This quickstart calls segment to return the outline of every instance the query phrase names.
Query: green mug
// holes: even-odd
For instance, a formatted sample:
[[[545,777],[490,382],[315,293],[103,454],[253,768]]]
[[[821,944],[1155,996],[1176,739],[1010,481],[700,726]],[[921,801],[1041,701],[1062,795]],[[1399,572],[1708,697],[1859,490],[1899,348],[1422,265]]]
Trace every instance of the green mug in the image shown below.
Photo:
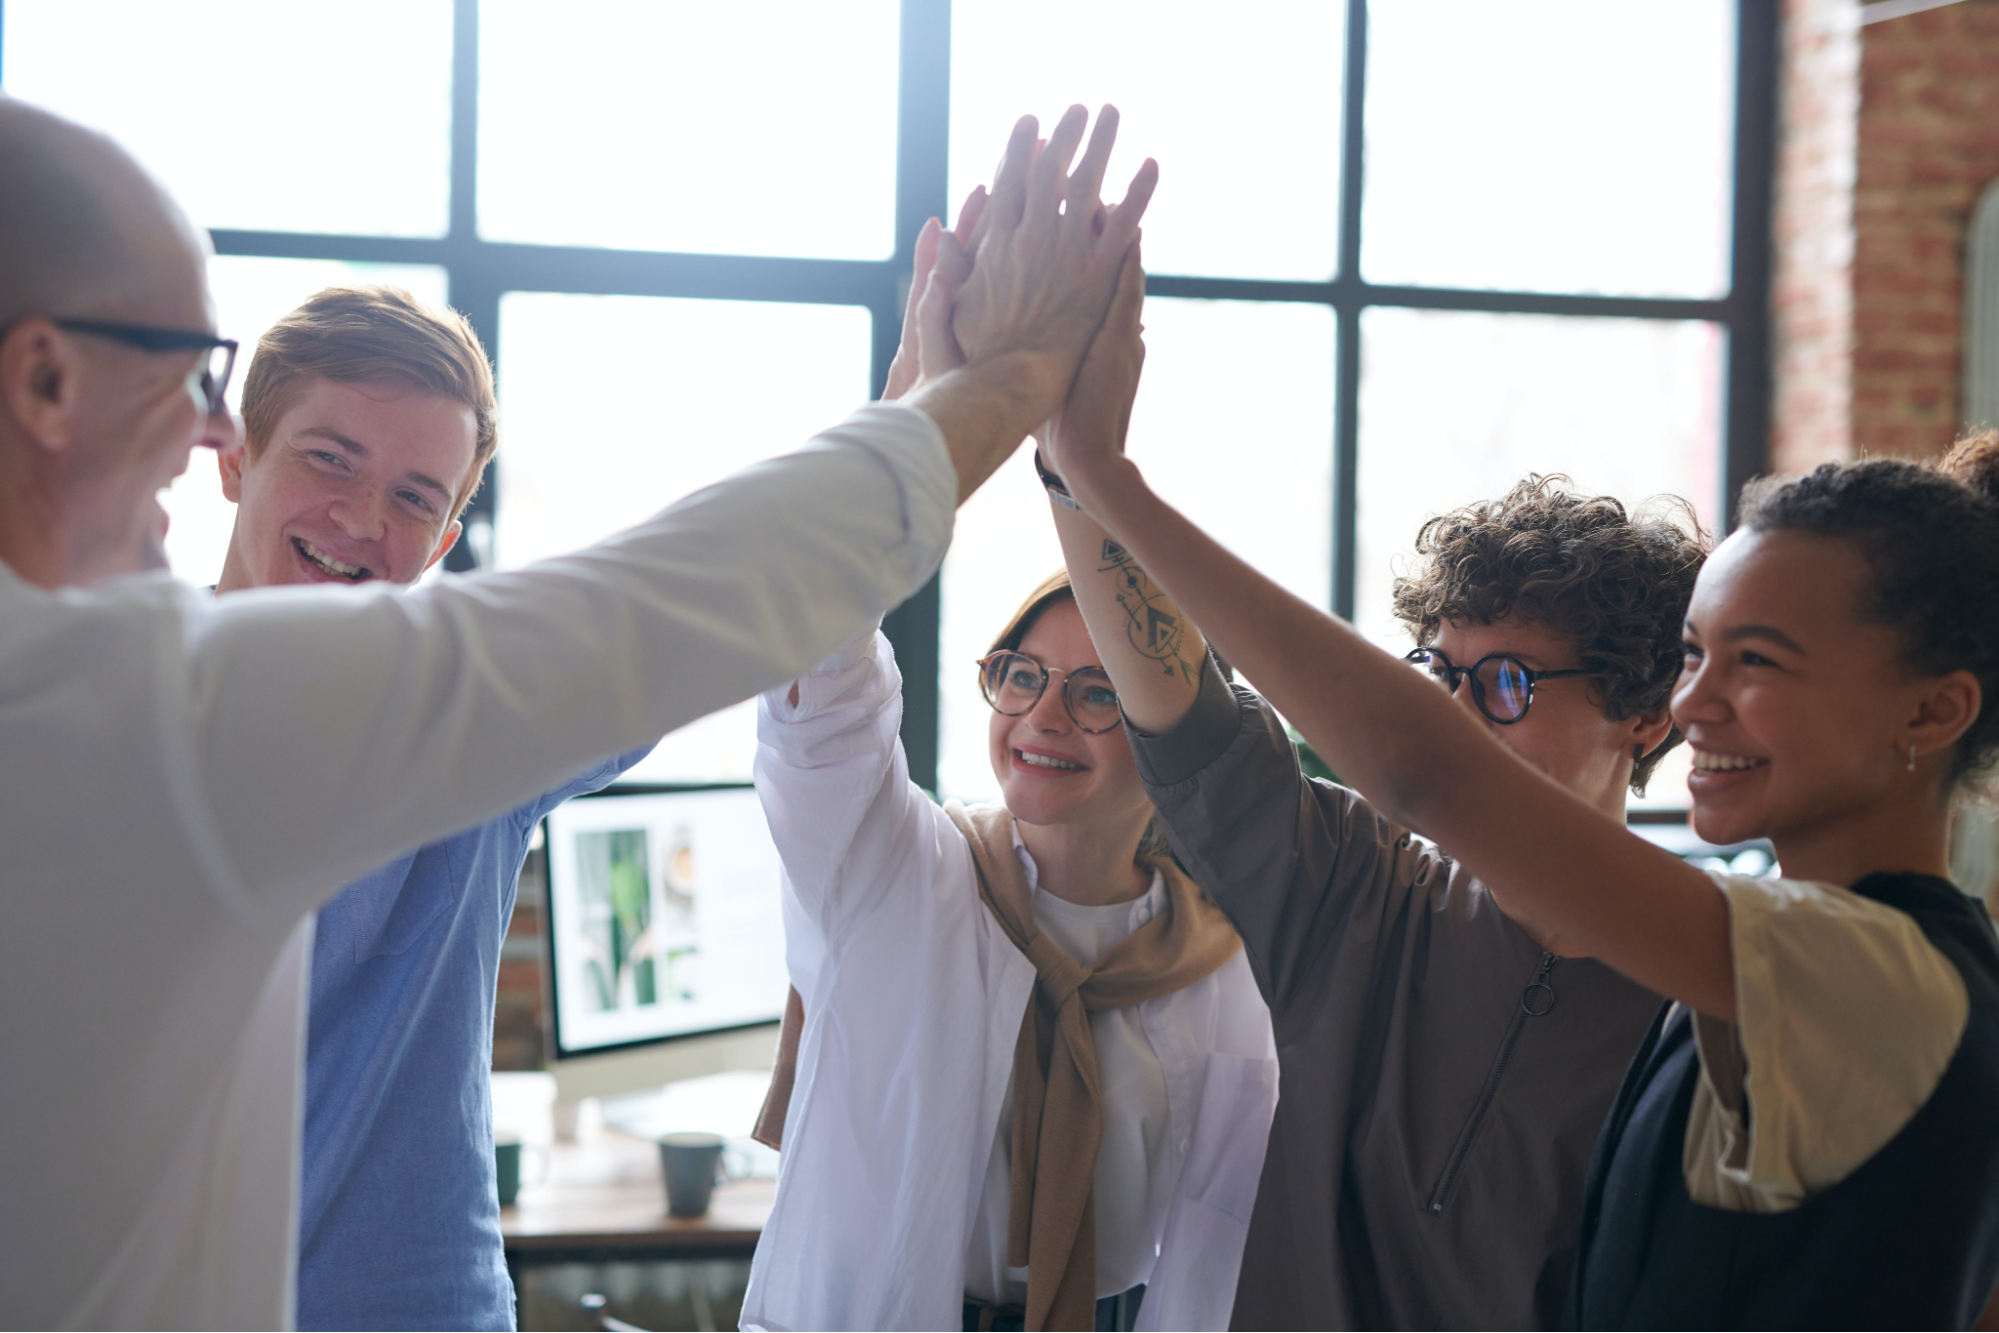
[[[503,1208],[513,1206],[522,1185],[522,1159],[524,1146],[519,1136],[508,1134],[495,1135],[496,1184],[499,1205]],[[543,1161],[545,1177],[546,1158],[544,1149]]]

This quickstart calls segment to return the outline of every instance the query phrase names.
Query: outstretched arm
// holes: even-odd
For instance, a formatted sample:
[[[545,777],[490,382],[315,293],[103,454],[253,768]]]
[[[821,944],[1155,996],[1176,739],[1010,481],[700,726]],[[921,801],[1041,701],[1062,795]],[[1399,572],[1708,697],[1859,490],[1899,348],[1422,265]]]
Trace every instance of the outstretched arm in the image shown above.
[[[1197,695],[1206,645],[1201,633],[1127,548],[1115,540],[1091,515],[1050,493],[1051,510],[1076,598],[1106,671],[1110,674],[1126,718],[1142,731],[1160,735],[1173,729],[1186,715]],[[1099,450],[1122,453],[1145,352],[1142,335],[1144,276],[1136,244],[1126,259],[1109,315],[1087,352],[1063,411],[1039,435],[1057,455],[1072,441],[1093,441]]]
[[[1055,467],[1079,501],[1338,771],[1388,817],[1440,842],[1497,892],[1510,915],[1539,938],[1556,938],[1705,1013],[1733,1022],[1736,1010],[1728,910],[1720,891],[1705,874],[1630,834],[1514,755],[1433,684],[1360,636],[1349,624],[1301,601],[1236,557],[1152,492],[1137,467],[1101,439],[1057,440]]]

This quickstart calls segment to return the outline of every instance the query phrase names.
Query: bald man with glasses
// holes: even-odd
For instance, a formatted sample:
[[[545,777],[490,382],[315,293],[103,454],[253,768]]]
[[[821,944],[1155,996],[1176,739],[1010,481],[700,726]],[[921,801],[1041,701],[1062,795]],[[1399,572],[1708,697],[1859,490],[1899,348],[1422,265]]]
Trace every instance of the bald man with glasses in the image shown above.
[[[351,879],[400,853],[517,806],[597,761],[794,676],[926,582],[941,558],[956,508],[1060,402],[1103,316],[1156,175],[1149,163],[1106,219],[1095,199],[1116,126],[1108,111],[1080,157],[1086,113],[1072,107],[1039,153],[1033,120],[1017,125],[988,202],[941,238],[963,283],[939,286],[927,328],[970,354],[965,369],[926,381],[898,404],[866,406],[794,454],[746,470],[602,544],[534,567],[395,594],[345,588],[262,588],[218,601],[165,575],[158,492],[185,468],[194,445],[229,445],[203,235],[116,144],[34,108],[0,101],[0,512],[0,1013],[0,1178],[12,1223],[0,1252],[0,1305],[19,1326],[282,1327],[291,1323],[299,1024],[296,979],[275,966],[298,921]]]

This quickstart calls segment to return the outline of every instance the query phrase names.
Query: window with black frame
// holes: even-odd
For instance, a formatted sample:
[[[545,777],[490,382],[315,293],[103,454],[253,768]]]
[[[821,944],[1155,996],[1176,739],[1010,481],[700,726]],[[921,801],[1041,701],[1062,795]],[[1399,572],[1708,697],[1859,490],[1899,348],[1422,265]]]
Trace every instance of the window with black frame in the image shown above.
[[[916,230],[986,176],[1015,116],[1113,100],[1125,115],[1112,189],[1148,154],[1163,174],[1146,226],[1148,366],[1130,442],[1163,493],[1284,583],[1400,648],[1386,594],[1423,517],[1541,470],[1629,500],[1681,494],[1711,526],[1763,457],[1775,0],[1552,0],[1526,8],[1460,0],[1255,3],[1199,10],[1119,0],[784,0],[752,6],[511,0],[205,0],[5,0],[0,5],[0,80],[9,92],[107,129],[153,167],[217,239],[213,273],[224,333],[249,348],[272,319],[331,281],[390,281],[465,310],[497,359],[503,416],[501,454],[452,565],[513,566],[605,535],[734,468],[793,446],[879,387],[895,342],[899,292]],[[973,662],[1024,594],[1059,562],[1041,491],[1022,456],[967,505],[940,580],[889,623],[909,680],[905,733],[917,779],[967,799],[993,792]],[[678,733],[635,780],[715,783],[749,776],[753,716],[741,707]],[[185,578],[213,577],[231,521],[205,458],[171,492],[170,554]],[[1684,805],[1683,774],[1661,773],[1649,803]]]

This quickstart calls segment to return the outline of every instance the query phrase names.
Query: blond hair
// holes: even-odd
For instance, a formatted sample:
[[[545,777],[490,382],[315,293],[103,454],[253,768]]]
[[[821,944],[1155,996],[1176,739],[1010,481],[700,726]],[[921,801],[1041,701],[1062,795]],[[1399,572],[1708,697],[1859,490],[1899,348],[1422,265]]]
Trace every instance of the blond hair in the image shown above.
[[[259,341],[243,386],[242,406],[248,451],[255,458],[268,444],[279,421],[314,377],[344,384],[393,381],[470,407],[475,419],[475,450],[471,469],[448,516],[455,520],[470,500],[497,445],[497,409],[491,365],[475,332],[461,313],[432,309],[402,289],[377,285],[354,285],[324,289],[273,325]]]

